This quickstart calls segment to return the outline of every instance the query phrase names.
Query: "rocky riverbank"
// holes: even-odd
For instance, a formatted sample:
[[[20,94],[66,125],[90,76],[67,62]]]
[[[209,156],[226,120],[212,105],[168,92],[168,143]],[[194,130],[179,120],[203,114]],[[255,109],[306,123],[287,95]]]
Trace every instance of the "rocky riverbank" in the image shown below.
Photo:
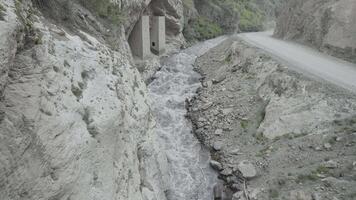
[[[194,131],[199,140],[211,150],[213,160],[210,165],[220,172],[220,178],[225,181],[226,199],[233,194],[233,199],[330,199],[354,199],[356,195],[356,157],[355,153],[356,145],[356,96],[348,92],[324,82],[314,81],[303,75],[292,71],[272,59],[258,49],[250,47],[236,38],[231,38],[199,58],[196,63],[196,70],[202,74],[202,88],[198,90],[196,98],[190,101],[188,108],[190,117],[194,125]]]

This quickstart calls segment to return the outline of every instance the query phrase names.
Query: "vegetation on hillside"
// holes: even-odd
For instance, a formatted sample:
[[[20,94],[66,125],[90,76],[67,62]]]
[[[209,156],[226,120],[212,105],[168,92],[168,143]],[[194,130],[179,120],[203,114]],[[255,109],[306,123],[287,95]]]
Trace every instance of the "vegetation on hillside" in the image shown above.
[[[122,23],[125,17],[119,5],[110,0],[99,0],[101,1],[95,0],[80,0],[80,3],[85,7],[93,12],[98,16],[105,19],[109,20],[113,23],[117,24]]]
[[[259,31],[263,29],[263,25],[264,17],[261,10],[253,3],[249,0],[209,0],[220,6],[228,7],[232,9],[235,13],[236,11],[240,17],[239,26],[240,31],[244,32]]]
[[[191,24],[188,25],[191,27],[189,28],[195,30],[191,32],[188,32],[188,29],[184,29],[184,34],[187,40],[190,41],[194,40],[199,40],[199,41],[213,38],[223,34],[223,30],[222,29],[219,25],[205,17],[201,16],[200,15],[197,19],[193,20]]]
[[[263,25],[264,17],[260,12],[258,9],[253,9],[248,6],[244,6],[246,7],[240,8],[240,20],[239,27],[241,31],[248,32],[255,31],[259,31],[263,29]]]
[[[194,6],[194,0],[183,0],[184,7],[185,5],[187,8],[192,9]]]
[[[275,0],[268,0],[269,3],[264,2],[262,3],[258,0],[250,1],[252,0],[183,0],[184,9],[193,10],[196,8],[198,12],[198,16],[193,17],[187,16],[191,18],[186,23],[184,31],[184,35],[189,42],[192,42],[196,40],[204,40],[218,36],[225,33],[230,33],[236,31],[238,26],[238,31],[244,32],[261,31],[264,27],[263,25],[266,18],[271,13],[266,11],[272,9],[270,5],[265,9],[265,4],[269,5]]]

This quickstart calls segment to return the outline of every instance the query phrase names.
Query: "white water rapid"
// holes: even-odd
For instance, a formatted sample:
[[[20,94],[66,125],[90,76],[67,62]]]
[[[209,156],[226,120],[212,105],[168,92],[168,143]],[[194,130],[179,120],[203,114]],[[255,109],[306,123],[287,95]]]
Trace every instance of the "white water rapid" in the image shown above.
[[[161,144],[165,149],[167,155],[169,171],[169,178],[167,196],[169,200],[213,200],[213,187],[217,180],[217,173],[212,170],[209,165],[210,157],[208,150],[204,149],[194,135],[190,121],[185,118],[186,113],[185,100],[194,96],[195,92],[201,85],[199,80],[200,76],[193,68],[196,58],[207,52],[208,50],[222,42],[225,38],[221,37],[201,43],[182,51],[172,56],[165,61],[161,70],[156,73],[154,81],[149,85],[149,89],[152,102],[151,103],[157,123],[157,130]]]

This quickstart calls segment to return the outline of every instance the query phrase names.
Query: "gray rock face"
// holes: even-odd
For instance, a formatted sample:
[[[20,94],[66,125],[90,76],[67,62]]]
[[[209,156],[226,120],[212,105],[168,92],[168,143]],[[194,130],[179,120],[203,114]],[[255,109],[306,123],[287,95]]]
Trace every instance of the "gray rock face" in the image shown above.
[[[36,200],[59,199],[71,199],[86,200],[90,199],[117,200],[165,199],[165,159],[156,140],[155,125],[148,103],[147,90],[137,69],[132,65],[130,50],[126,41],[124,31],[119,32],[120,37],[116,38],[119,45],[114,51],[104,41],[89,34],[82,29],[72,30],[48,20],[28,1],[3,0],[0,4],[6,9],[4,20],[0,20],[0,96],[0,199]],[[130,1],[132,5],[142,1]]]
[[[322,1],[318,0],[292,0],[286,5],[280,14],[275,31],[275,36],[286,39],[296,40],[315,47],[332,55],[354,62],[356,62],[356,28],[355,24],[356,16],[356,2],[353,0],[326,0]]]

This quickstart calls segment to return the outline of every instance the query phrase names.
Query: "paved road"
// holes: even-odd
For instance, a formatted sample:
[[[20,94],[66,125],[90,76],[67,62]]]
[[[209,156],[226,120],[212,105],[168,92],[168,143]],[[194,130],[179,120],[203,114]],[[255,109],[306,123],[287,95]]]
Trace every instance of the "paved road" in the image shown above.
[[[271,37],[272,32],[260,32],[256,33],[249,33],[239,34],[238,36],[247,42],[255,46],[264,50],[272,56],[298,71],[312,75],[338,85],[346,89],[356,92],[356,65],[321,53],[311,48],[291,42],[281,40]]]

